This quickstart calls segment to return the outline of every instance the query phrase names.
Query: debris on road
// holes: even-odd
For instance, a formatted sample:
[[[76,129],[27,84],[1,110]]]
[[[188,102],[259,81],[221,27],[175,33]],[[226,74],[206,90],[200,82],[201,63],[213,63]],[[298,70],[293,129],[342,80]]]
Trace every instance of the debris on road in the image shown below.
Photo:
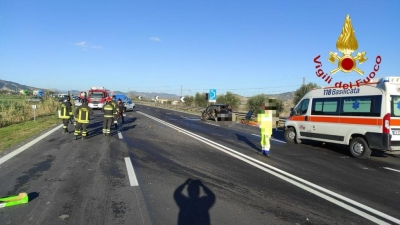
[[[21,204],[28,203],[29,199],[27,193],[19,193],[19,195],[17,196],[12,196],[1,198],[0,199],[0,208],[2,208],[17,205]]]

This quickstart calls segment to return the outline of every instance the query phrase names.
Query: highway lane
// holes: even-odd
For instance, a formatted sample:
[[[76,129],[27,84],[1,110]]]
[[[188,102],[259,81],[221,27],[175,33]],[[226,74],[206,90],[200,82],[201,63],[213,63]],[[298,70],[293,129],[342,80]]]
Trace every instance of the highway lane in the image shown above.
[[[136,106],[140,111],[126,114],[128,123],[110,138],[97,135],[85,141],[72,141],[72,135],[62,135],[58,132],[51,135],[21,154],[0,165],[0,195],[13,194],[20,191],[39,192],[39,196],[26,205],[0,210],[0,222],[4,221],[10,224],[176,224],[185,219],[179,217],[180,212],[189,214],[199,208],[201,217],[209,215],[212,224],[374,224],[370,220],[323,199],[272,174],[272,168],[258,164],[252,165],[215,147],[192,137],[154,119],[158,118],[192,132],[266,164],[273,166],[360,202],[389,215],[398,217],[397,207],[399,200],[399,186],[396,172],[379,168],[386,165],[395,168],[396,159],[375,157],[367,162],[353,159],[341,152],[307,145],[290,146],[282,142],[273,141],[272,155],[268,158],[258,153],[258,146],[257,128],[238,125],[224,127],[212,125],[196,120],[196,116],[144,106]],[[186,207],[180,209],[177,204],[185,199],[181,194],[174,197],[174,192],[189,178],[200,181],[215,195],[215,202],[204,197],[202,201],[186,201]],[[125,162],[126,156],[131,160],[139,186],[130,186]],[[100,123],[90,125],[98,135],[101,130]],[[379,217],[379,221],[391,222],[386,219]],[[385,189],[377,191],[376,186],[381,186]],[[194,216],[187,219],[194,224]],[[195,193],[197,183],[191,193]],[[278,132],[275,137],[280,138]]]
[[[126,144],[113,136],[107,139],[101,135],[101,126],[100,117],[96,116],[96,120],[89,126],[90,134],[88,141],[78,140],[73,140],[73,134],[61,135],[61,128],[30,148],[0,165],[0,192],[1,196],[18,194],[20,192],[28,192],[33,199],[28,204],[0,209],[0,224],[14,224],[18,225],[29,224],[130,224],[130,221],[138,221],[134,224],[150,224],[149,218],[146,214],[145,206],[138,187],[130,187],[124,157],[129,155]],[[125,128],[134,129],[134,119],[131,118]],[[70,125],[70,130],[74,127]]]
[[[341,146],[335,145],[320,146],[320,145],[311,146],[311,143],[304,145],[294,145],[284,144],[280,142],[272,141],[272,146],[271,156],[267,158],[259,154],[257,149],[259,145],[259,137],[252,135],[259,130],[253,127],[247,127],[237,123],[228,130],[223,127],[219,127],[207,124],[216,122],[209,121],[205,123],[196,119],[197,116],[189,116],[186,114],[169,110],[144,106],[140,107],[141,112],[152,115],[163,120],[236,150],[244,154],[267,163],[283,170],[289,173],[314,183],[334,192],[338,193],[367,206],[377,209],[390,215],[399,218],[398,208],[400,200],[399,195],[399,173],[385,169],[385,167],[392,168],[399,170],[399,159],[394,157],[383,157],[375,156],[368,160],[360,160],[349,157],[348,150]],[[282,138],[282,134],[278,132],[275,135],[278,139]]]

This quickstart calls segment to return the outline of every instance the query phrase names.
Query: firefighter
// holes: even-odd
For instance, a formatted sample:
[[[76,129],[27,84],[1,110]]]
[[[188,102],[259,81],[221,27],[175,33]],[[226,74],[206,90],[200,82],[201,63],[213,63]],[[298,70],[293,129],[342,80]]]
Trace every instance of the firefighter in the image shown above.
[[[92,109],[89,107],[88,106],[88,100],[85,98],[83,98],[82,101],[82,105],[76,108],[75,112],[76,124],[74,133],[75,139],[76,140],[77,140],[80,133],[82,134],[82,139],[86,139],[87,135],[87,127],[89,123],[90,117],[93,113]]]
[[[104,114],[103,129],[103,133],[106,137],[110,135],[110,129],[116,109],[113,105],[112,103],[112,99],[109,97],[106,98],[106,103],[102,109],[102,111]]]
[[[277,104],[275,99],[268,99],[268,102],[263,104],[260,108],[260,112],[257,116],[258,123],[261,130],[261,141],[262,153],[267,156],[269,156],[270,150],[270,140],[272,136],[272,132],[274,127],[276,127],[276,123],[275,123],[278,117],[277,112]]]
[[[119,116],[120,117],[122,118],[122,124],[125,124],[124,116],[123,114],[125,110],[125,108],[124,104],[120,98],[118,100]]]
[[[87,93],[85,92],[81,92],[79,100],[81,104],[85,98],[87,101]]]
[[[72,105],[70,101],[70,97],[68,96],[66,96],[64,101],[60,104],[59,117],[63,122],[63,134],[69,134],[68,127],[68,125],[71,119],[72,113]]]
[[[116,100],[116,96],[114,94],[112,97],[112,103],[114,107],[116,110],[114,114],[113,121],[115,129],[116,128],[118,128],[118,119],[119,109],[118,104]]]

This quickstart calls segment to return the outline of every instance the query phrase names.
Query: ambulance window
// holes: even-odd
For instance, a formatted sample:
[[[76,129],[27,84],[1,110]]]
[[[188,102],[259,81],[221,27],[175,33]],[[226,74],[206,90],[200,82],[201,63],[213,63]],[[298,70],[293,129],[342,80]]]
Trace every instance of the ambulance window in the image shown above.
[[[315,98],[317,99],[313,99],[312,110],[311,114],[314,115],[337,115],[338,113],[339,98]]]
[[[400,117],[400,96],[391,96],[392,99],[391,104],[391,116],[394,117]]]
[[[309,103],[309,99],[305,99],[301,101],[298,105],[295,110],[296,111],[296,115],[305,115],[307,112],[308,107]]]
[[[349,97],[343,97],[342,100],[342,106],[341,115],[346,116],[365,116],[380,117],[381,106],[381,102],[382,96],[380,95],[376,95],[378,96],[371,96]]]

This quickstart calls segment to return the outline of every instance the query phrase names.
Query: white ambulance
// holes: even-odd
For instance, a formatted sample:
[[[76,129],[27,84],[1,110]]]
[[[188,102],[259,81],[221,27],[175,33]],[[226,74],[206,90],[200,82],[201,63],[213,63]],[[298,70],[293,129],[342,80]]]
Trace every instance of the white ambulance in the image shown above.
[[[372,149],[386,152],[390,154],[400,154],[400,77],[386,77],[380,79],[359,85],[350,89],[336,88],[332,87],[315,89],[308,92],[291,111],[291,114],[285,123],[285,138],[288,143],[301,143],[302,139],[312,140],[329,143],[334,143],[348,145],[352,156],[362,159],[368,158],[371,154]]]

